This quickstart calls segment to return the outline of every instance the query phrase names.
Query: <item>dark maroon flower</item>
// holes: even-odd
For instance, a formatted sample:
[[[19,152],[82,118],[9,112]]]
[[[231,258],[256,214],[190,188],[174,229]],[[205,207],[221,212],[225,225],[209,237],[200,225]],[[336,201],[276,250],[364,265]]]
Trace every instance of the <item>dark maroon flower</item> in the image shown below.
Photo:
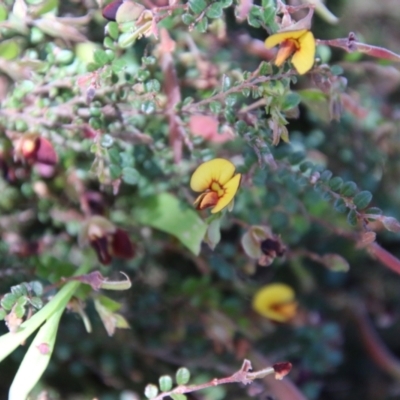
[[[105,236],[101,237],[94,237],[96,238],[90,240],[90,243],[93,248],[96,252],[98,257],[99,262],[106,265],[110,264],[112,260],[112,255],[110,254],[109,241],[109,236]]]
[[[105,218],[100,216],[93,216],[88,221],[83,228],[81,232],[80,239],[81,244],[90,244],[97,254],[99,262],[106,265],[111,263],[113,257],[129,259],[134,257],[134,247],[126,231],[115,227],[115,225]]]
[[[275,237],[271,237],[264,240],[260,243],[262,253],[265,255],[275,258],[276,257],[280,257],[284,254],[285,250],[285,249],[279,239]]]
[[[123,1],[124,0],[115,0],[113,1],[105,7],[103,8],[102,13],[103,17],[108,20],[111,21],[115,21],[116,19],[116,15],[119,7],[122,5]]]
[[[117,228],[116,232],[112,236],[112,251],[114,256],[125,259],[130,259],[134,257],[134,247],[126,231]]]

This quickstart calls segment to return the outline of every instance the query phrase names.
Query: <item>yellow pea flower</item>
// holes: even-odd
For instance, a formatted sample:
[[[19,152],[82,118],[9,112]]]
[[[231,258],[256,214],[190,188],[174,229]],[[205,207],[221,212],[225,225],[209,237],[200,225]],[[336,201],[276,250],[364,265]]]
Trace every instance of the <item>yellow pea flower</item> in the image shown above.
[[[292,56],[291,62],[299,74],[304,74],[310,70],[314,64],[315,50],[316,48],[315,39],[311,31],[302,28],[301,30],[285,31],[274,34],[268,37],[265,42],[265,46],[269,49],[274,47],[280,43],[280,48],[278,51],[275,61],[275,65],[279,67],[291,56]]]
[[[263,287],[256,293],[253,299],[252,306],[255,311],[261,315],[273,321],[280,322],[287,322],[294,317],[297,311],[297,303],[295,300],[295,294],[293,289],[288,285],[281,283],[274,283]]]
[[[227,159],[217,158],[203,163],[195,170],[191,178],[190,185],[192,190],[196,192],[202,192],[200,196],[195,200],[194,204],[198,210],[202,210],[206,208],[213,207],[210,213],[217,213],[229,205],[232,201],[239,187],[241,178],[241,174],[235,174],[235,166]]]

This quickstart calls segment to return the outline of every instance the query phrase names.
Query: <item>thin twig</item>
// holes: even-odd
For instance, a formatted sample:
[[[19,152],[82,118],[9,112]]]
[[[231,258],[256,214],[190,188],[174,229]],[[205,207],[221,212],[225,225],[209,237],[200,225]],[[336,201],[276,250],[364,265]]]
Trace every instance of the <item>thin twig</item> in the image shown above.
[[[263,378],[268,375],[275,374],[276,379],[282,379],[291,369],[291,364],[288,362],[284,362],[275,364],[271,367],[268,367],[255,372],[249,372],[252,368],[250,360],[244,360],[241,368],[229,377],[219,378],[215,378],[208,382],[196,385],[180,385],[171,391],[163,392],[151,400],[161,400],[166,397],[176,394],[183,394],[221,385],[221,384],[236,383],[250,384],[253,380]]]

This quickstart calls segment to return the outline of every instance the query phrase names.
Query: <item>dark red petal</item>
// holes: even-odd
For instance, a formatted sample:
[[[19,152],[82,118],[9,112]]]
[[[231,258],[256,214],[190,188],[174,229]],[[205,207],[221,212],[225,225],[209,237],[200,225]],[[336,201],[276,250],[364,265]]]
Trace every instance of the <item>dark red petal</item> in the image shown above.
[[[112,247],[113,255],[120,258],[129,259],[133,258],[135,253],[133,245],[126,231],[119,229],[117,229],[112,237]]]
[[[108,238],[104,236],[90,241],[90,243],[93,248],[96,252],[100,263],[107,265],[111,263],[112,258],[109,252],[108,245]]]
[[[103,17],[108,20],[110,21],[114,21],[116,20],[116,16],[118,9],[123,2],[123,0],[115,0],[113,1],[105,7],[103,8],[102,13]]]
[[[38,147],[34,156],[35,161],[43,164],[50,165],[54,165],[58,162],[58,157],[51,142],[44,138],[39,137],[41,138],[36,139],[38,140]]]
[[[273,365],[273,368],[275,372],[275,378],[279,380],[283,378],[285,376],[290,372],[292,368],[292,364],[289,362],[280,362]]]

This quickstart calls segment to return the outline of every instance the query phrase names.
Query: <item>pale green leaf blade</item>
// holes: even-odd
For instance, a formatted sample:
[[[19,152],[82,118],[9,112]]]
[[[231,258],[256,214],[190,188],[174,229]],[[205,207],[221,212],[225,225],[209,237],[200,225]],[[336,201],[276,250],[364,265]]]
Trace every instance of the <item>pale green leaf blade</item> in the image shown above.
[[[189,208],[183,204],[174,196],[168,193],[162,193],[142,201],[135,209],[135,213],[136,219],[139,223],[153,227],[174,236],[193,253],[197,256],[200,252],[201,243],[207,230],[207,224],[202,220],[194,209]]]
[[[24,358],[21,363],[10,388],[9,395],[9,400],[18,400],[25,399],[38,381],[39,381],[49,362],[53,351],[60,319],[65,308],[61,308],[53,313],[43,326],[40,329],[30,346]]]

